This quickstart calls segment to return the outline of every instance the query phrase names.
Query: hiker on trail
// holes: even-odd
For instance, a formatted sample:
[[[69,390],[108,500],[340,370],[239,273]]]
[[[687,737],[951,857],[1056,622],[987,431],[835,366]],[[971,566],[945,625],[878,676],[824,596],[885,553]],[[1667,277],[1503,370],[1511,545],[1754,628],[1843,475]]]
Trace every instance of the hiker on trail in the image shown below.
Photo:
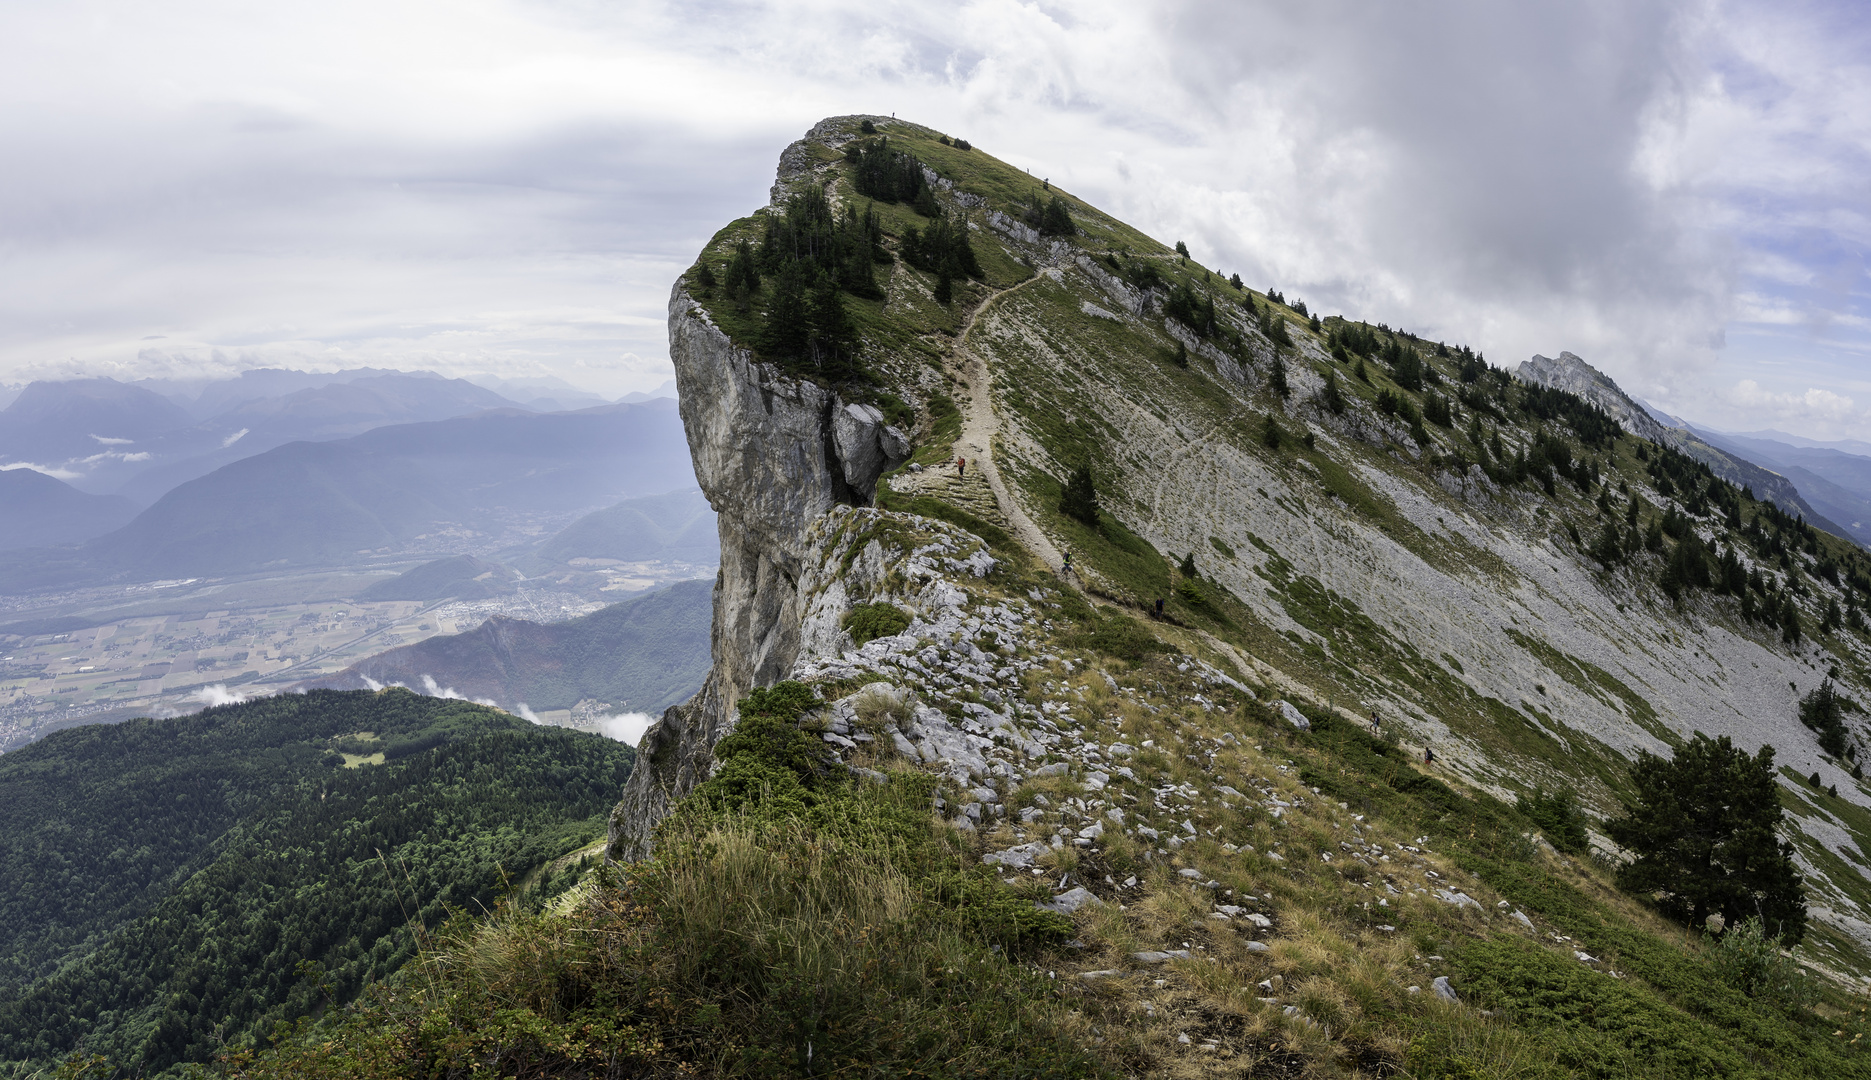
[[[1165,600],[1160,597],[1155,599],[1154,608],[1154,616],[1159,619],[1163,618]]]
[[[1071,575],[1075,576],[1072,565],[1072,553],[1068,550],[1064,552],[1061,571],[1061,577]]]
[[[1381,723],[1379,715],[1375,710],[1371,715],[1371,729],[1374,735],[1381,732]]]
[[[965,474],[966,458],[958,456],[956,463],[958,472],[957,471],[958,478],[963,478]]]
[[[1424,764],[1433,764],[1435,760],[1433,752],[1428,745],[1425,745],[1424,752]]]

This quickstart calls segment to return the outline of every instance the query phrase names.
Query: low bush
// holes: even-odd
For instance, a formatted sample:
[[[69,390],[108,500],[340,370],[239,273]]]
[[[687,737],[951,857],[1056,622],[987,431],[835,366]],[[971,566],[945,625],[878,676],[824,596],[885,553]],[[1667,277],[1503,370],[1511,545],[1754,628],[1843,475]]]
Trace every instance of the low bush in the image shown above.
[[[854,643],[860,646],[874,639],[899,634],[909,626],[911,621],[910,615],[894,604],[880,602],[858,606],[847,612],[841,621],[841,625],[851,636]]]

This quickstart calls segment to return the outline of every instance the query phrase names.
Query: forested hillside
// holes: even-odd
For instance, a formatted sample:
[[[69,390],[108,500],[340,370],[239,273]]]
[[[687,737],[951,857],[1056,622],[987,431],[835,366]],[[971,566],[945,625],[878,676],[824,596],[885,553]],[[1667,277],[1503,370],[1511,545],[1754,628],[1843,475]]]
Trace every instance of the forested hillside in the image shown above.
[[[390,690],[381,693],[317,691],[208,710],[194,717],[71,729],[0,759],[0,971],[0,1060],[47,1063],[79,1050],[146,1074],[196,1060],[359,992],[412,956],[421,927],[440,925],[450,909],[491,906],[508,881],[592,840],[628,773],[631,749],[600,737],[536,726],[483,706]]]

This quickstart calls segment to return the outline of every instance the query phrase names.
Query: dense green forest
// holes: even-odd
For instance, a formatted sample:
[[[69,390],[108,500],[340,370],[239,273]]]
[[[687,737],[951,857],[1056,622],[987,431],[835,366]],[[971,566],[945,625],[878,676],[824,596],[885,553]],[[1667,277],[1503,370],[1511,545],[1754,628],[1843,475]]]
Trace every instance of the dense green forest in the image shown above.
[[[524,873],[596,838],[627,776],[633,751],[596,735],[534,726],[493,709],[391,689],[380,693],[318,691],[209,710],[194,717],[72,729],[0,759],[0,868],[0,1061],[49,1063],[75,1052],[102,1054],[123,1069],[152,1075],[262,1036],[273,1026],[348,1000],[413,956],[422,928],[444,922],[449,908],[483,909]],[[382,763],[346,769],[340,750],[381,752]]]

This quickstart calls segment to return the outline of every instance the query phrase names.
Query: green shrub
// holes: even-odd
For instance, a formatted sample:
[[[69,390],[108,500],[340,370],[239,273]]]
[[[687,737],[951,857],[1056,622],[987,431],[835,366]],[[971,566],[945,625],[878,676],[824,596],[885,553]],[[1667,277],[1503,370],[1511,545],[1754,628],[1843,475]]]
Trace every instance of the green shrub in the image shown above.
[[[1094,612],[1077,630],[1065,636],[1064,643],[1068,648],[1092,651],[1134,663],[1144,661],[1150,654],[1173,651],[1172,647],[1161,641],[1134,619],[1118,614],[1104,615]]]
[[[1585,816],[1578,807],[1576,793],[1567,788],[1550,794],[1537,787],[1531,797],[1523,795],[1518,798],[1515,808],[1539,826],[1549,843],[1558,850],[1570,854],[1582,854],[1588,847]]]
[[[1797,959],[1798,947],[1784,953],[1775,938],[1764,930],[1760,918],[1751,918],[1728,928],[1712,941],[1712,965],[1723,980],[1751,998],[1789,1010],[1809,1007],[1817,998],[1816,989]]]
[[[902,633],[911,624],[911,616],[895,605],[887,602],[879,602],[858,606],[847,612],[841,621],[841,625],[851,636],[854,643],[860,646],[874,639]]]

